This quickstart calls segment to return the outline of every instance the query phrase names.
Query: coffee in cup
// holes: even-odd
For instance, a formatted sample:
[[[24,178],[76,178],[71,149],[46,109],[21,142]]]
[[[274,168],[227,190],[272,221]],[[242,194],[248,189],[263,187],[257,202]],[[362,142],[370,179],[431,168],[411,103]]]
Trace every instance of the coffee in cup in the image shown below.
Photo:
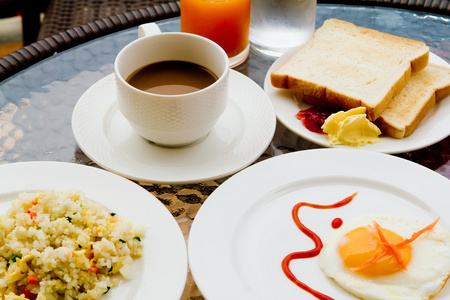
[[[139,69],[132,73],[126,80],[132,86],[143,91],[156,94],[171,95],[183,94],[195,92],[207,87],[212,84],[218,79],[217,75],[207,68],[192,62],[171,60],[169,61],[163,61],[150,64]]]

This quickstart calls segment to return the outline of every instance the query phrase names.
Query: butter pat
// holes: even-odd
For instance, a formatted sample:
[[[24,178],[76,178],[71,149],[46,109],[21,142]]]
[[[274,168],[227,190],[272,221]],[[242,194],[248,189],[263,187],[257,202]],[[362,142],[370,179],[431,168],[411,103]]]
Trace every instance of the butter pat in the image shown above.
[[[376,143],[380,140],[379,136],[381,133],[380,129],[366,118],[366,107],[359,107],[345,111],[340,111],[329,116],[321,127],[324,132],[328,134],[328,138],[331,145],[346,145],[356,147],[360,147],[368,144],[372,144]]]

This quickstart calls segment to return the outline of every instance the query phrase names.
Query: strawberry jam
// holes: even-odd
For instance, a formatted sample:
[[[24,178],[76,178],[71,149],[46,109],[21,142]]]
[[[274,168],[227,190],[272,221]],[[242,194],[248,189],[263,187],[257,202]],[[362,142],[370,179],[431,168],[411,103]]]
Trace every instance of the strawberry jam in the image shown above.
[[[297,119],[301,120],[305,127],[309,130],[313,132],[319,133],[323,133],[322,126],[326,119],[332,114],[338,111],[337,109],[318,107],[312,107],[305,110],[301,110],[296,114]]]

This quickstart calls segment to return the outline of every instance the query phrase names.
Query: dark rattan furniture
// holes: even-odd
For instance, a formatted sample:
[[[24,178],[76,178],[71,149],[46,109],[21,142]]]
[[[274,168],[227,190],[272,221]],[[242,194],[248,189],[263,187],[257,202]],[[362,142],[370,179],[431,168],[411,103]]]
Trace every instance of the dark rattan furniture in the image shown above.
[[[38,41],[23,48],[0,59],[0,81],[33,64],[54,54],[101,36],[138,25],[142,23],[154,21],[180,15],[179,1],[155,0],[128,0],[124,1],[116,0],[82,0],[78,1],[70,0],[50,0],[46,15],[38,35]],[[377,6],[382,6],[429,12],[435,14],[450,15],[450,0],[318,0],[319,3]]]
[[[435,14],[450,15],[450,0],[318,0],[318,3],[340,4],[353,5],[378,6],[383,6],[388,7],[405,9],[426,12],[434,13]]]
[[[37,41],[72,28],[98,20],[104,19],[127,12],[135,11],[164,3],[175,2],[170,0],[109,0],[105,1],[95,0],[50,0],[45,16],[37,37]]]
[[[168,2],[154,4],[147,7],[132,11],[125,12],[101,19],[92,16],[92,21],[87,23],[82,23],[77,26],[66,30],[62,28],[57,33],[33,43],[12,53],[0,58],[0,81],[52,55],[99,37],[144,23],[160,20],[181,15],[180,14],[179,2]],[[45,23],[43,28],[50,28],[49,23]]]
[[[106,18],[126,12],[148,7],[157,4],[170,2],[170,0],[128,0],[124,1],[116,0],[99,1],[85,0],[51,0],[38,36],[38,40],[51,36],[77,26]],[[318,0],[318,3],[340,4],[353,5],[363,5],[382,6],[429,12],[439,14],[450,15],[450,0]]]

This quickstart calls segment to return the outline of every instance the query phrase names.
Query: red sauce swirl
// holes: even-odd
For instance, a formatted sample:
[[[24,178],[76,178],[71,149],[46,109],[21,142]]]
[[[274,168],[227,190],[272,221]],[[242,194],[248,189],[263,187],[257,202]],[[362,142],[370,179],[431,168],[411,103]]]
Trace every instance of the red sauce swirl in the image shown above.
[[[354,194],[336,203],[329,205],[324,205],[314,204],[303,202],[297,203],[294,207],[292,211],[292,216],[295,223],[300,230],[306,235],[314,241],[315,247],[311,250],[298,252],[294,252],[288,255],[283,259],[282,264],[282,268],[286,276],[293,282],[298,286],[318,299],[323,300],[334,300],[334,299],[315,290],[310,287],[304,283],[298,280],[295,276],[291,271],[289,267],[290,262],[295,259],[299,259],[308,258],[314,257],[318,255],[323,247],[323,244],[319,236],[311,230],[305,226],[303,224],[299,219],[298,212],[301,207],[305,206],[317,209],[331,209],[341,207],[350,203],[357,194],[358,193],[354,193]]]

